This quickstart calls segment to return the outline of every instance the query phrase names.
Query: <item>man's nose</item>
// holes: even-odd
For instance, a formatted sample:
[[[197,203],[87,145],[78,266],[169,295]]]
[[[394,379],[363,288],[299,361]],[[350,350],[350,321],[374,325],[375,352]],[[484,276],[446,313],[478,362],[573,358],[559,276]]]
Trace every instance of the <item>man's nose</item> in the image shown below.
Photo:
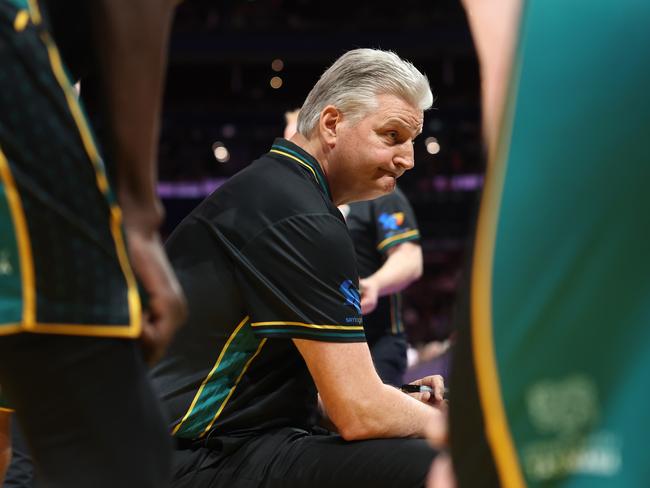
[[[412,169],[414,166],[414,154],[413,145],[411,141],[407,141],[399,147],[398,151],[393,159],[394,165],[402,167],[406,171]]]

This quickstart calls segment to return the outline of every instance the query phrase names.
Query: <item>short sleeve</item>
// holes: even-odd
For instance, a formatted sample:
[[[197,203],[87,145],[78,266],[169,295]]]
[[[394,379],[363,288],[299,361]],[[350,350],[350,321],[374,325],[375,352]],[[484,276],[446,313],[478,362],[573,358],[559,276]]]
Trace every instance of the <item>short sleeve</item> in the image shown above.
[[[243,248],[241,253],[248,264],[248,272],[242,278],[242,287],[251,319],[252,328],[258,336],[269,337],[303,338],[331,342],[364,342],[365,338],[362,321],[358,288],[358,276],[353,245],[344,221],[330,214],[309,214],[290,217],[269,227]]]
[[[377,238],[376,247],[379,252],[384,253],[392,247],[403,242],[419,240],[420,236],[414,212],[406,197],[397,189],[395,192],[380,198],[373,202]]]

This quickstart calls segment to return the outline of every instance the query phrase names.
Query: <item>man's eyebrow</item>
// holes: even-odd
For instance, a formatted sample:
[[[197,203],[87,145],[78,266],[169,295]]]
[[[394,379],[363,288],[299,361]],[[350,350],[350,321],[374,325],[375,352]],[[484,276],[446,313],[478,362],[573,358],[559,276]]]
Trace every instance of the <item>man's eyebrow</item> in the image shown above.
[[[410,128],[410,125],[405,123],[401,118],[395,117],[389,117],[391,118],[387,119],[384,125],[388,125],[395,124],[405,127]]]
[[[410,124],[404,122],[403,119],[395,117],[390,117],[382,126],[398,125],[405,129],[410,130],[414,130],[418,135],[422,133],[423,127],[423,123],[418,123],[415,127]]]

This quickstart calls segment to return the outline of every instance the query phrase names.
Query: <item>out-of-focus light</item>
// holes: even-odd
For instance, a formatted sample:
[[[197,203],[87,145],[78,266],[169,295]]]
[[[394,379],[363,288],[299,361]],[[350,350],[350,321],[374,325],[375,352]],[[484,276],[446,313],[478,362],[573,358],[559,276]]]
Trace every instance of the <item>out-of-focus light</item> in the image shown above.
[[[274,89],[278,89],[282,86],[283,82],[282,78],[278,76],[275,76],[271,78],[270,82],[270,86]]]
[[[439,143],[435,137],[429,137],[425,139],[425,141],[426,149],[429,154],[435,154],[439,153],[441,148]]]
[[[438,142],[433,142],[429,144],[428,143],[426,148],[428,153],[433,155],[439,153],[440,151],[440,146]]]
[[[272,61],[271,66],[272,70],[276,72],[278,72],[282,71],[284,67],[284,63],[282,59],[277,58]]]
[[[235,136],[236,132],[236,128],[235,125],[231,124],[227,123],[229,124],[225,124],[222,128],[222,133],[223,137],[227,138],[231,138]]]
[[[213,153],[216,160],[222,163],[226,162],[230,159],[230,155],[228,149],[220,142],[215,142],[212,146]]]

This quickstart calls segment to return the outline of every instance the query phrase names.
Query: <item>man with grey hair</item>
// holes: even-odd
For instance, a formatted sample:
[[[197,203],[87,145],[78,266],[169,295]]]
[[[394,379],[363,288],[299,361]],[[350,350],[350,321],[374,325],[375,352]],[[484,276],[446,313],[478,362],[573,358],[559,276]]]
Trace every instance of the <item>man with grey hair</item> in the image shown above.
[[[426,78],[416,68],[393,53],[360,48],[342,55],[323,75],[305,101],[298,122],[298,132],[289,140],[277,139],[269,151],[214,192],[179,225],[166,244],[170,258],[189,299],[189,324],[175,339],[166,356],[153,371],[154,382],[172,417],[171,431],[177,442],[174,471],[176,487],[422,486],[436,452],[422,438],[430,428],[435,443],[442,444],[446,435],[441,376],[422,378],[411,395],[382,383],[373,366],[362,324],[357,269],[352,241],[337,205],[377,197],[394,190],[397,178],[414,165],[413,140],[421,132],[424,110],[430,107],[433,98]],[[315,426],[318,395],[338,433]]]

